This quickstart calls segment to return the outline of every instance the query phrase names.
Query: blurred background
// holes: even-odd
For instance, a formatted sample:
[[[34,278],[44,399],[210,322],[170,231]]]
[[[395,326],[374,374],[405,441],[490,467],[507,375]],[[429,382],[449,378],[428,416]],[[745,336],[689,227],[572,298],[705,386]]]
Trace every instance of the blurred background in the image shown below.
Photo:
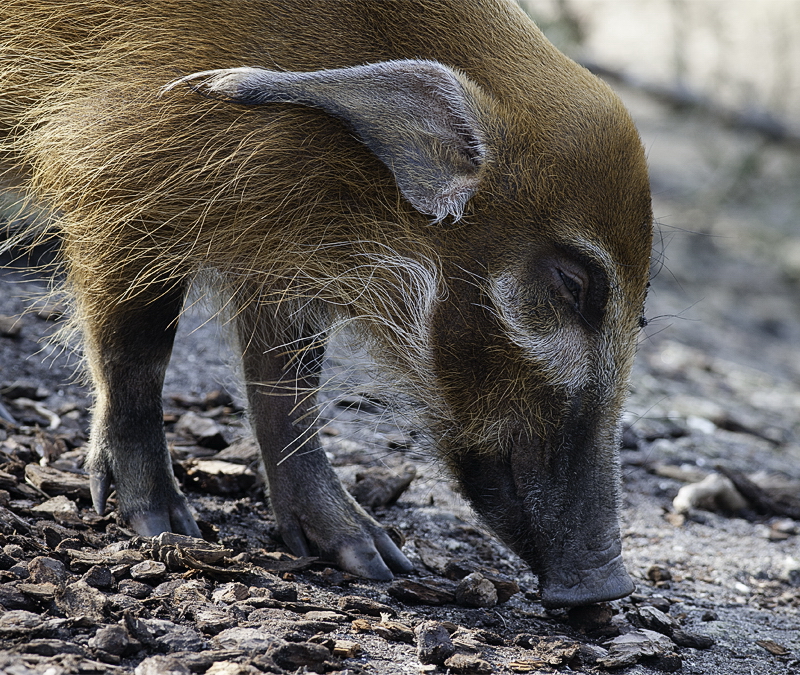
[[[795,142],[800,128],[800,4],[794,0],[522,0],[521,4],[560,48],[578,59],[609,69],[642,86],[668,92],[679,98],[704,104],[757,123],[776,133],[793,133]]]
[[[666,337],[800,384],[800,3],[795,0],[522,0],[521,4],[559,48],[606,79],[625,100],[641,132],[650,163],[657,230],[647,332],[655,342]]]

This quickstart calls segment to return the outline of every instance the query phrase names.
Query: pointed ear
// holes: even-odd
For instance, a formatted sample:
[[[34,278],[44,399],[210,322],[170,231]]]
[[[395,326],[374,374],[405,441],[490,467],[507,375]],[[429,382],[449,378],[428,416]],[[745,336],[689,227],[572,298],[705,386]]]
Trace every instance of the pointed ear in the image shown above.
[[[185,82],[199,82],[197,89],[209,95],[244,104],[259,105],[276,102],[291,103],[320,108],[349,124],[363,142],[393,173],[398,187],[415,209],[440,221],[449,215],[459,219],[468,200],[478,189],[487,154],[478,100],[481,94],[477,86],[463,75],[437,62],[414,60],[401,60],[347,68],[306,72],[279,72],[247,67],[199,72],[179,79],[167,85],[165,91]]]

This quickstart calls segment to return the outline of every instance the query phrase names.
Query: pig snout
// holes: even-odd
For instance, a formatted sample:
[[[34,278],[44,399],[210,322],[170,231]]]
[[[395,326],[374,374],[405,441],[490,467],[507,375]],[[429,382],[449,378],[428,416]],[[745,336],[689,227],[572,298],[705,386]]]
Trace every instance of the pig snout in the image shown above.
[[[561,432],[548,439],[537,439],[521,433],[510,443],[512,447],[499,456],[483,453],[461,457],[455,469],[462,491],[485,521],[505,543],[530,565],[539,577],[542,604],[549,608],[577,606],[616,599],[629,594],[635,589],[621,559],[621,539],[618,518],[619,480],[616,433],[594,434],[586,432],[587,423],[579,413],[566,417]]]

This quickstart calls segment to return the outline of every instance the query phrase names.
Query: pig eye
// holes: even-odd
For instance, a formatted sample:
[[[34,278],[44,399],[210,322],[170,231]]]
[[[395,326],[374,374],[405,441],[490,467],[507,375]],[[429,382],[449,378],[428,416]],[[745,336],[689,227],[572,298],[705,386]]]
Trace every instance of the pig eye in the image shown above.
[[[584,292],[582,280],[567,272],[558,268],[556,270],[561,283],[559,290],[564,297],[573,307],[576,311],[580,309],[582,298]]]

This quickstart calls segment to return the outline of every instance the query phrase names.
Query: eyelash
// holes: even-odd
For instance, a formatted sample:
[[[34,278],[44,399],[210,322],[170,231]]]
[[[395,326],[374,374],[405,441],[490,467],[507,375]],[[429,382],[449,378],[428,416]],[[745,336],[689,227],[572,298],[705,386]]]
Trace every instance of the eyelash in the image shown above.
[[[582,288],[581,284],[572,277],[561,270],[557,269],[558,274],[565,289],[572,295],[574,302],[574,307],[576,310],[580,308]]]

